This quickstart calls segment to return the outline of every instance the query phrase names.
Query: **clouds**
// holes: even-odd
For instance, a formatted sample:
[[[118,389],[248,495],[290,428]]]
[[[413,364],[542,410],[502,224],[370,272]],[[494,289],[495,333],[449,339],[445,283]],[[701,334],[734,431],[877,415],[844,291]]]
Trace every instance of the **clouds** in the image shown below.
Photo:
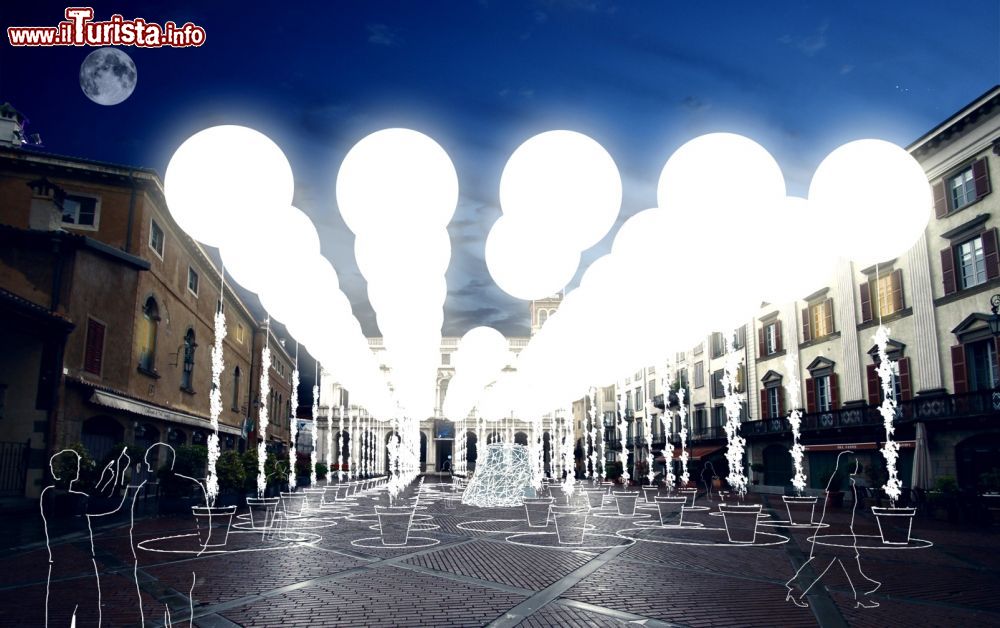
[[[808,57],[812,57],[827,47],[827,33],[830,23],[829,19],[825,19],[813,33],[803,36],[796,36],[785,34],[778,39],[779,43],[791,46],[795,48]]]
[[[370,44],[380,46],[392,47],[400,45],[401,41],[397,30],[391,28],[383,23],[374,23],[366,25],[368,35],[367,40]]]

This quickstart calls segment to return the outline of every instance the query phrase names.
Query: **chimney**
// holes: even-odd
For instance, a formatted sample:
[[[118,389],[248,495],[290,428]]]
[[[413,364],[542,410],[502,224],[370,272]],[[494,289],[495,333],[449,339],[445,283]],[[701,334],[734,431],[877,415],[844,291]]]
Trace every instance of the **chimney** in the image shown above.
[[[5,102],[0,108],[0,146],[8,146],[16,148],[20,147],[25,143],[24,130],[23,130],[27,119],[8,102]]]
[[[62,231],[62,207],[65,196],[64,190],[44,177],[27,183],[32,190],[32,198],[29,215],[29,228],[34,230],[51,231]]]

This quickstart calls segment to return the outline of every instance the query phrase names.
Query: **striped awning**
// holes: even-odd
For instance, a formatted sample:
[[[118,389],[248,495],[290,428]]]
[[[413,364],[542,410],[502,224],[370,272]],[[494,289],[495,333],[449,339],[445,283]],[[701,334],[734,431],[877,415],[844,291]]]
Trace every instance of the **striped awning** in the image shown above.
[[[201,417],[168,409],[129,398],[106,391],[95,389],[89,401],[98,405],[123,411],[142,416],[200,428],[207,431],[211,431],[210,421]],[[241,428],[220,423],[219,428],[220,432],[238,436],[242,436]]]

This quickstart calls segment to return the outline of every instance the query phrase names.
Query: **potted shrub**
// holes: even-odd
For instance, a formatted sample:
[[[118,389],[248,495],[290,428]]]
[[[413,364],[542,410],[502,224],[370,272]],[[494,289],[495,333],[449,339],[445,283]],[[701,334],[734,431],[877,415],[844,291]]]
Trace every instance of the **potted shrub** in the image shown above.
[[[246,481],[245,464],[239,453],[234,450],[230,450],[221,454],[216,467],[219,480],[220,494],[221,499],[217,501],[217,505],[231,505],[237,503],[236,497],[242,497]]]
[[[603,507],[603,500],[608,491],[604,488],[591,488],[582,490],[587,499],[590,509],[599,509]]]
[[[584,539],[588,510],[574,506],[551,506],[558,542],[563,545],[581,545]]]

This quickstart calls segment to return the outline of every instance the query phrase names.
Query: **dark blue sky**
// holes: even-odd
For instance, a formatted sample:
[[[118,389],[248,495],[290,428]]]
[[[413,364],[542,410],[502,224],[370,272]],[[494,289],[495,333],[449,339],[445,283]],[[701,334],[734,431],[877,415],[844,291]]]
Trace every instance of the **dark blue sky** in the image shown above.
[[[813,169],[829,151],[848,140],[876,136],[905,146],[1000,80],[1000,4],[995,0],[968,0],[964,2],[712,2],[567,0],[434,2],[274,2],[269,13],[238,2],[93,3],[98,20],[117,12],[155,22],[193,22],[206,28],[207,42],[201,49],[124,49],[138,65],[137,91],[123,104],[107,108],[88,101],[78,86],[78,71],[88,48],[0,48],[0,101],[10,101],[31,119],[30,131],[42,133],[46,151],[155,168],[162,173],[173,150],[189,135],[209,125],[228,123],[251,125],[273,138],[290,158],[296,178],[296,204],[311,216],[366,333],[376,333],[363,282],[353,261],[353,237],[339,217],[333,194],[337,169],[348,149],[366,134],[390,126],[408,126],[433,136],[450,153],[459,174],[461,201],[450,228],[453,246],[444,334],[460,335],[476,324],[491,324],[510,336],[527,334],[527,304],[507,296],[494,286],[483,261],[483,241],[499,212],[497,186],[505,160],[520,143],[535,133],[560,127],[587,133],[606,146],[622,170],[625,198],[621,219],[655,204],[655,184],[665,159],[683,142],[705,132],[730,131],[750,136],[771,151],[782,166],[791,193],[804,195]],[[65,4],[19,2],[2,10],[2,25],[56,25]],[[588,263],[608,250],[615,231],[585,254],[578,277]],[[639,295],[622,295],[639,306]],[[762,240],[750,237],[748,251]]]

